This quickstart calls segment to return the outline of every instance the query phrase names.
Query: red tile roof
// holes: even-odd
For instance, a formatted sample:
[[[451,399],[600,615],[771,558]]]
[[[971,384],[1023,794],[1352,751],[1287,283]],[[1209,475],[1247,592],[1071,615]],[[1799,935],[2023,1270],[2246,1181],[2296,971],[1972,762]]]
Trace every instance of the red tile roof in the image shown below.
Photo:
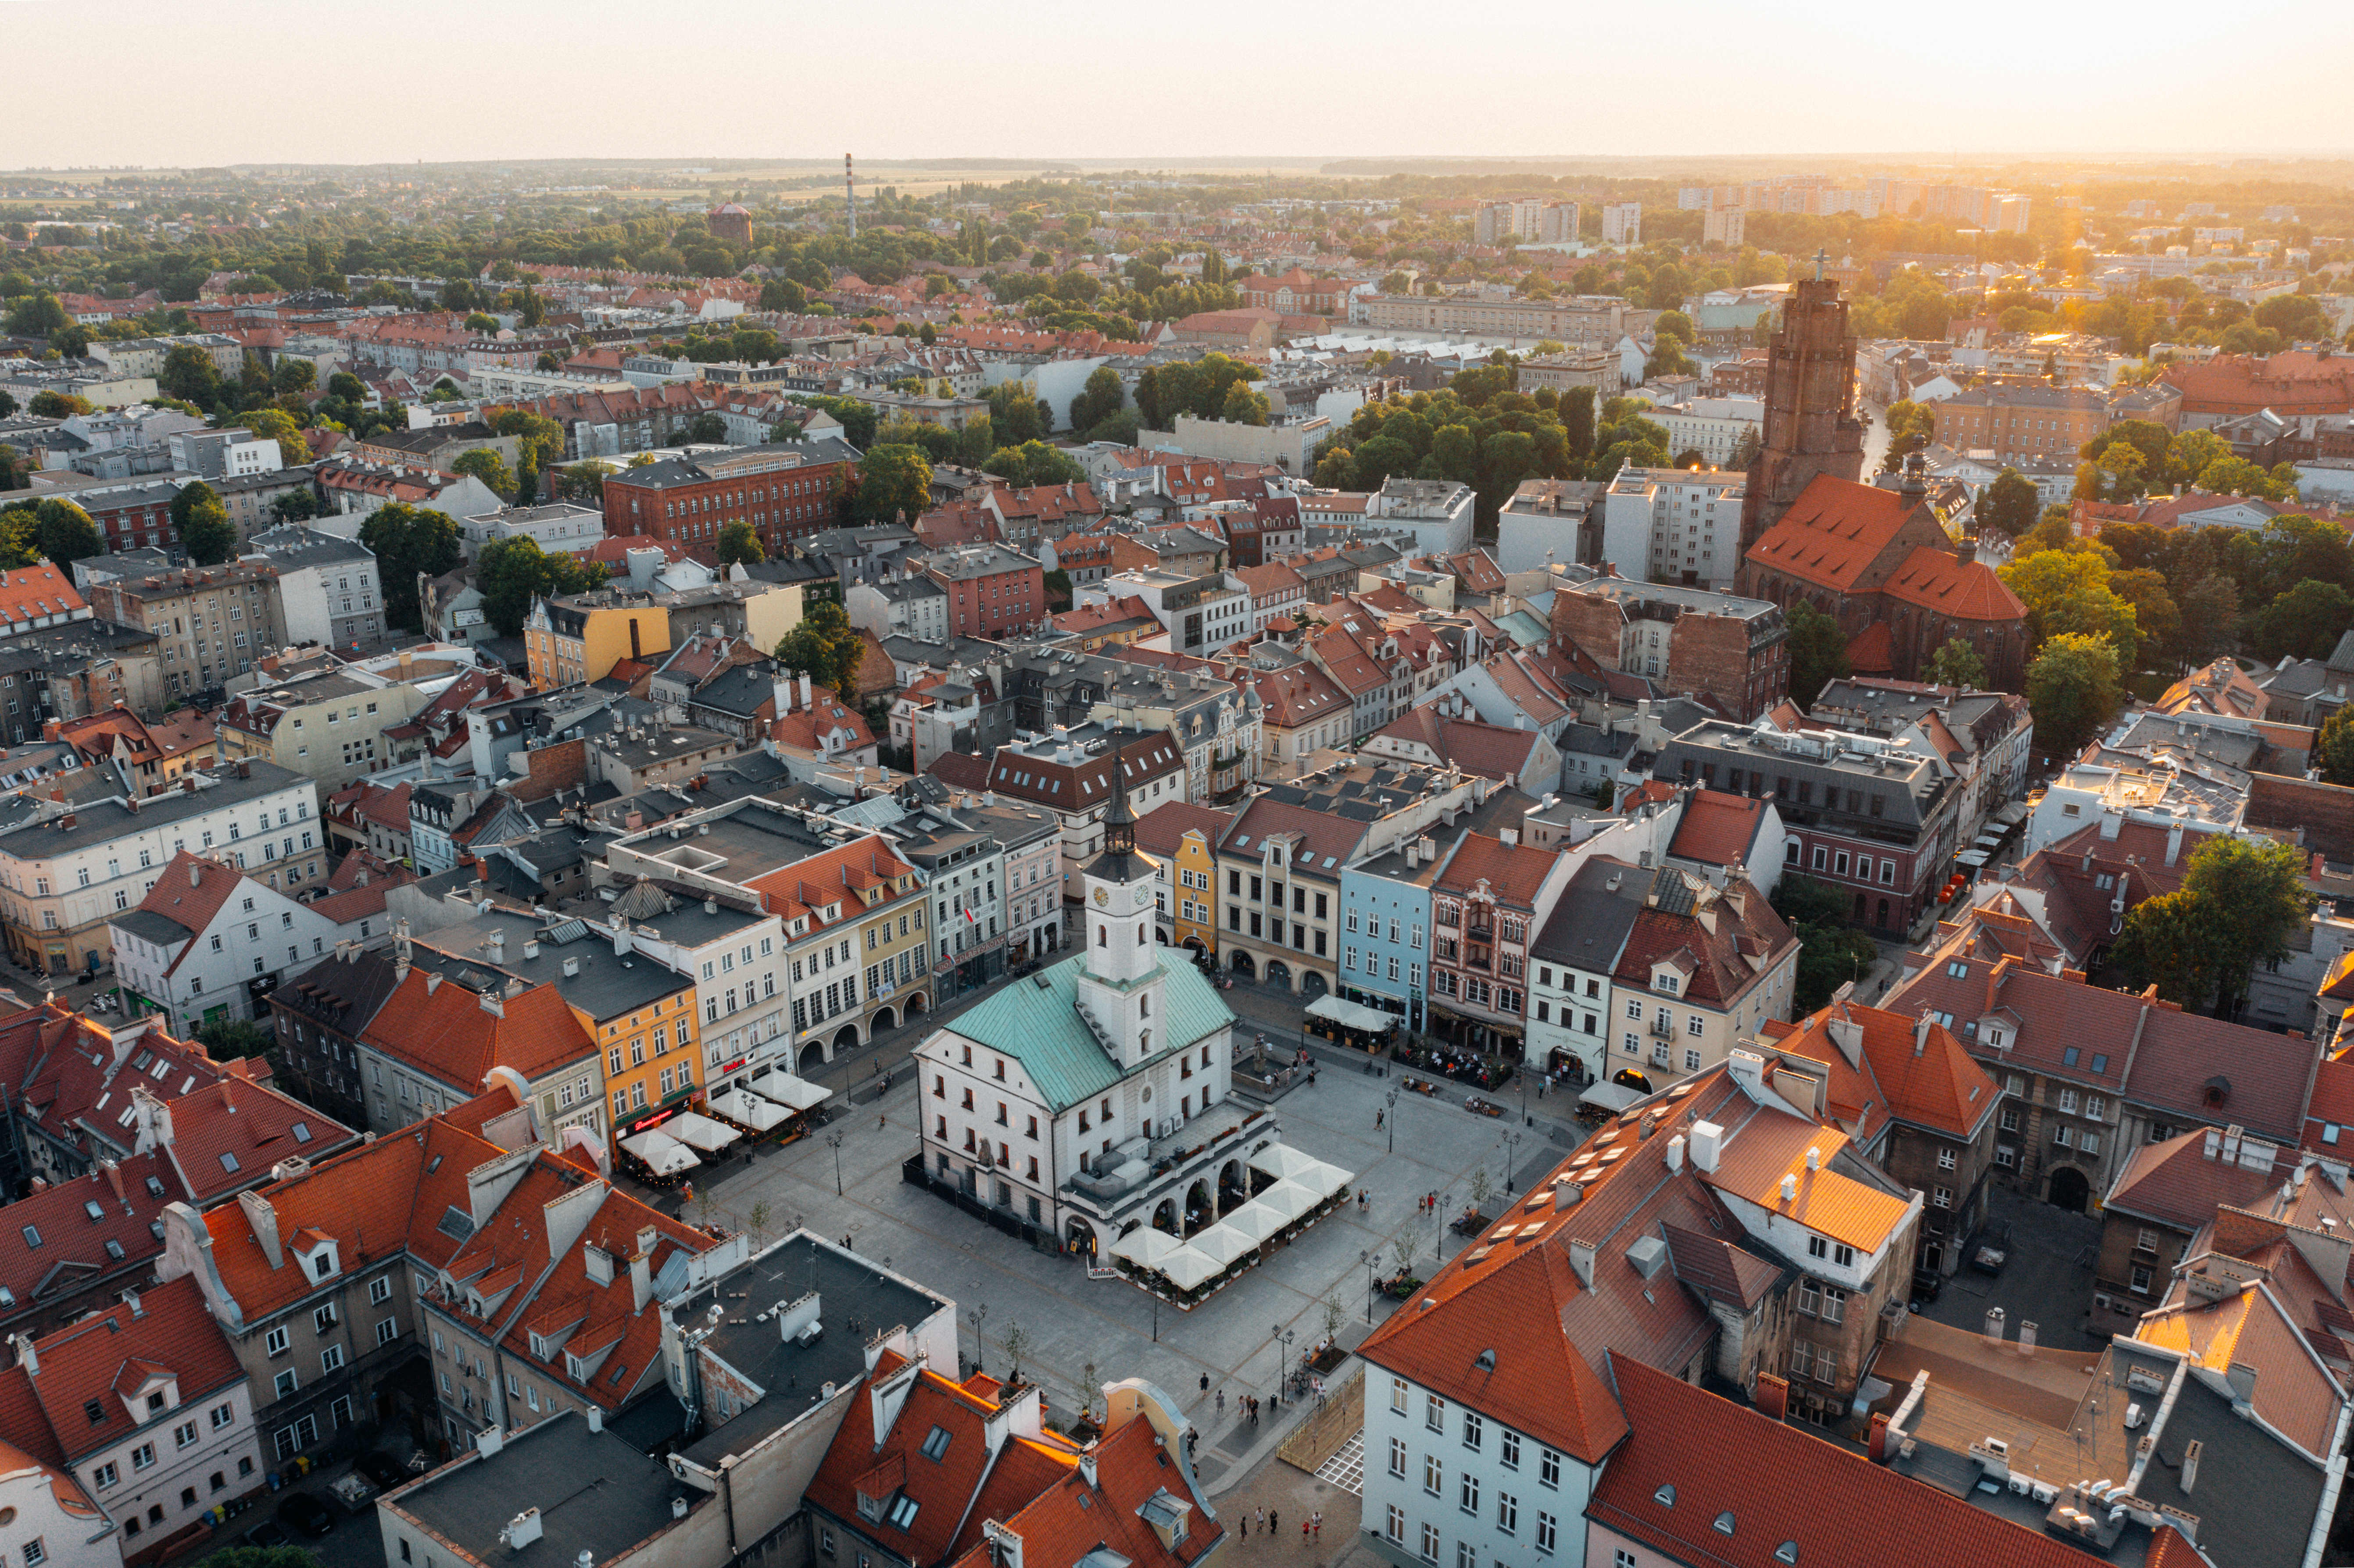
[[[1134,828],[1137,845],[1148,853],[1163,855],[1175,854],[1187,833],[1198,832],[1214,854],[1222,836],[1238,814],[1235,809],[1220,810],[1172,800],[1153,809],[1139,819]]]
[[[1842,592],[1852,591],[1859,578],[1893,540],[1913,511],[1913,503],[1899,493],[1819,474],[1806,486],[1778,521],[1751,548],[1748,559],[1797,578]]]
[[[143,1404],[135,1417],[127,1406],[123,1381],[128,1371],[133,1391],[157,1374],[176,1378],[181,1406],[191,1408],[246,1378],[225,1336],[208,1313],[195,1278],[185,1277],[140,1292],[136,1308],[122,1302],[39,1339],[34,1343],[39,1371],[29,1373],[35,1397],[60,1453],[69,1462],[120,1443],[147,1420]],[[134,1360],[154,1363],[150,1368],[130,1369]],[[101,1413],[94,1423],[86,1412],[92,1407]]]
[[[2026,613],[2024,605],[1991,568],[1977,561],[1962,562],[1947,552],[1926,546],[1915,547],[1882,587],[1890,597],[1954,620],[2004,621],[2022,619]]]
[[[1492,726],[1477,720],[1441,716],[1435,706],[1427,704],[1410,709],[1371,738],[1384,741],[1415,759],[1453,765],[1470,774],[1493,779],[1517,781],[1529,765],[1531,754],[1540,737],[1535,730]]]
[[[184,851],[175,855],[137,907],[142,912],[162,916],[186,929],[192,940],[174,959],[166,973],[175,971],[180,959],[194,950],[193,938],[204,933],[236,892],[245,874],[234,867]]]
[[[571,1063],[596,1060],[598,1046],[552,984],[540,984],[503,999],[497,1014],[482,1006],[483,999],[466,986],[444,980],[440,970],[421,967],[412,969],[363,1033],[365,1042],[445,1084],[473,1092],[493,1066],[510,1066],[530,1083]],[[504,983],[493,976],[482,983]]]
[[[59,620],[88,615],[89,607],[74,587],[69,577],[53,564],[46,561],[32,566],[0,571],[0,624],[27,625],[45,619]]]
[[[995,1389],[979,1379],[963,1386],[927,1367],[917,1372],[894,1418],[884,1431],[875,1431],[874,1398],[854,1398],[822,1460],[804,1490],[805,1500],[845,1520],[859,1520],[861,1492],[883,1501],[901,1488],[917,1506],[911,1531],[898,1531],[881,1520],[866,1522],[877,1540],[918,1564],[943,1562],[987,1473],[991,1457],[983,1424],[996,1412]],[[906,1363],[894,1352],[885,1352],[869,1376],[874,1382],[886,1379]],[[947,1432],[948,1441],[936,1460],[921,1451],[936,1426]]]
[[[1561,859],[1557,852],[1520,844],[1505,844],[1500,839],[1476,832],[1467,834],[1432,885],[1434,890],[1461,896],[1471,893],[1483,882],[1500,907],[1532,908],[1537,893]]]
[[[1090,1488],[1069,1445],[1053,1437],[1014,1439],[992,1471],[958,1535],[954,1568],[993,1568],[999,1560],[983,1536],[982,1520],[999,1520],[1022,1540],[1024,1568],[1070,1568],[1099,1550],[1143,1568],[1179,1568],[1202,1562],[1225,1540],[1226,1531],[1207,1510],[1207,1499],[1195,1493],[1150,1421],[1139,1414],[1109,1431],[1094,1446],[1097,1482]],[[1143,1517],[1144,1505],[1163,1491],[1191,1508],[1186,1538],[1173,1552]]]
[[[1710,1564],[1712,1568],[1787,1568],[1902,1562],[1923,1568],[2084,1568],[2088,1559],[2078,1548],[1979,1510],[1943,1490],[1881,1467],[1860,1455],[1616,1353],[1608,1364],[1624,1412],[1628,1435],[1597,1480],[1586,1514],[1606,1533],[1592,1548],[1597,1561],[1613,1533],[1672,1562]],[[1797,1543],[1793,1559],[1776,1557],[1786,1542]]]
[[[1755,863],[1765,821],[1766,800],[1702,788],[1691,793],[1667,852],[1672,857],[1713,866]]]

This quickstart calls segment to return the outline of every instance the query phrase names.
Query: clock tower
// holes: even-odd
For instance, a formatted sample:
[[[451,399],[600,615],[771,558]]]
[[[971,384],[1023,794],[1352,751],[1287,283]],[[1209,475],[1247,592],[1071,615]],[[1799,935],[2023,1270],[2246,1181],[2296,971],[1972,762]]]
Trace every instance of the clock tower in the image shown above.
[[[1112,759],[1113,797],[1106,815],[1104,848],[1083,870],[1082,954],[1076,1000],[1124,1070],[1135,1066],[1161,1047],[1165,984],[1155,938],[1157,862],[1136,850],[1133,817],[1117,751]]]

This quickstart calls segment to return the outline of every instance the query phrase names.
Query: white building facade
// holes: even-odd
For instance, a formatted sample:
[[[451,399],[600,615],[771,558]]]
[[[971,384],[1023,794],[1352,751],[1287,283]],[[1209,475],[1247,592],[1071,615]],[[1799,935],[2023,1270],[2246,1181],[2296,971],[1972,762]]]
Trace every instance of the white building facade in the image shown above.
[[[1731,591],[1738,570],[1740,521],[1746,475],[1740,471],[1627,468],[1615,477],[1603,498],[1603,556],[1621,576],[1638,581],[1661,581],[1707,587],[1715,591]]]

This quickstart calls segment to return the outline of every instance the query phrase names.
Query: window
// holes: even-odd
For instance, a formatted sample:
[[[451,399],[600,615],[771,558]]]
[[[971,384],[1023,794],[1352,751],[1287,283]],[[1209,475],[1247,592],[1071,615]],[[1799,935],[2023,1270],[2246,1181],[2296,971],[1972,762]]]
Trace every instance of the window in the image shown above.
[[[1466,1448],[1477,1451],[1482,1448],[1484,1437],[1484,1418],[1467,1410],[1464,1414],[1463,1445]]]
[[[153,1467],[155,1463],[156,1454],[153,1442],[138,1446],[132,1451],[131,1459],[134,1472]]]
[[[113,1463],[110,1462],[94,1467],[91,1473],[92,1481],[98,1489],[110,1489],[119,1481],[119,1470]]]
[[[397,1337],[398,1330],[397,1319],[388,1318],[378,1321],[375,1332],[375,1342],[379,1347],[388,1344]]]
[[[1424,1491],[1435,1497],[1442,1494],[1444,1471],[1443,1462],[1434,1456],[1426,1455],[1425,1461]]]
[[[1406,1414],[1408,1408],[1408,1385],[1405,1380],[1394,1377],[1391,1393],[1391,1408],[1394,1414]]]
[[[1534,1542],[1538,1551],[1550,1553],[1555,1550],[1557,1540],[1557,1526],[1555,1516],[1541,1510],[1536,1516]],[[1631,1568],[1631,1564],[1622,1564],[1620,1568]],[[1620,1552],[1622,1559],[1628,1554]]]
[[[234,1421],[234,1409],[232,1404],[225,1403],[213,1408],[209,1417],[211,1428],[215,1431],[220,1430]]]
[[[296,1391],[299,1385],[297,1374],[292,1368],[279,1372],[275,1377],[273,1385],[275,1396],[281,1398],[287,1397]]]
[[[339,1344],[327,1347],[321,1356],[323,1372],[330,1373],[341,1368],[345,1362],[344,1347]]]
[[[1434,1564],[1437,1563],[1441,1539],[1440,1532],[1435,1524],[1426,1522],[1422,1526],[1421,1537],[1420,1558]]]
[[[275,1356],[286,1353],[289,1348],[289,1330],[282,1325],[268,1330],[265,1336],[265,1351],[268,1355]]]
[[[1426,1424],[1428,1429],[1435,1432],[1444,1432],[1444,1421],[1445,1401],[1438,1396],[1430,1395],[1426,1397]]]
[[[1556,1487],[1559,1481],[1561,1457],[1551,1449],[1545,1449],[1541,1452],[1539,1477],[1541,1485],[1550,1488]]]
[[[23,1562],[27,1568],[37,1568],[46,1562],[46,1551],[43,1538],[36,1537],[23,1542],[20,1550]]]
[[[323,1334],[332,1330],[337,1324],[336,1308],[332,1303],[322,1307],[314,1311],[314,1331]]]
[[[1942,1209],[1951,1209],[1954,1194],[1951,1188],[1940,1185],[1933,1188],[1932,1202],[1934,1205]]]
[[[1505,1429],[1500,1435],[1500,1458],[1503,1467],[1510,1469],[1518,1469],[1520,1462],[1521,1437],[1517,1433]]]
[[[2137,1294],[2146,1294],[2149,1292],[2153,1277],[2153,1270],[2146,1266],[2132,1266],[2130,1277],[2130,1289]]]
[[[175,1426],[174,1433],[175,1448],[184,1448],[196,1443],[198,1437],[198,1428],[196,1423],[190,1421]]]
[[[389,1299],[391,1292],[391,1281],[389,1276],[381,1276],[372,1281],[369,1287],[368,1299],[371,1304],[381,1304]]]
[[[1405,1442],[1400,1438],[1393,1437],[1390,1441],[1390,1453],[1389,1470],[1391,1475],[1403,1478],[1407,1473],[1408,1451]]]
[[[1394,1504],[1387,1506],[1385,1520],[1385,1535],[1390,1542],[1403,1545],[1405,1537],[1405,1517],[1402,1509]]]
[[[1508,1494],[1498,1494],[1498,1506],[1497,1527],[1501,1533],[1511,1534],[1516,1532],[1518,1519],[1518,1499]]]

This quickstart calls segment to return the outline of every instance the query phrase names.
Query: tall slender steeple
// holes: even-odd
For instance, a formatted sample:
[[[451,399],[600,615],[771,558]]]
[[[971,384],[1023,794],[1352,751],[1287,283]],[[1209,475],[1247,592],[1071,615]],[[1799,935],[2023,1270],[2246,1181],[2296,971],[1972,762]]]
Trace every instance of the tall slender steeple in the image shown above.
[[[1157,862],[1135,848],[1135,823],[1120,751],[1115,748],[1109,759],[1110,798],[1104,819],[1105,837],[1101,853],[1083,868],[1082,941],[1084,945],[1076,998],[1124,1069],[1151,1054],[1165,989],[1155,940]]]
[[[1740,537],[1743,556],[1777,520],[1811,480],[1824,472],[1856,482],[1861,477],[1863,427],[1855,415],[1855,362],[1857,341],[1848,329],[1848,310],[1837,281],[1824,276],[1825,255],[1819,250],[1812,277],[1797,281],[1784,307],[1783,322],[1771,344],[1760,451],[1747,471]]]

